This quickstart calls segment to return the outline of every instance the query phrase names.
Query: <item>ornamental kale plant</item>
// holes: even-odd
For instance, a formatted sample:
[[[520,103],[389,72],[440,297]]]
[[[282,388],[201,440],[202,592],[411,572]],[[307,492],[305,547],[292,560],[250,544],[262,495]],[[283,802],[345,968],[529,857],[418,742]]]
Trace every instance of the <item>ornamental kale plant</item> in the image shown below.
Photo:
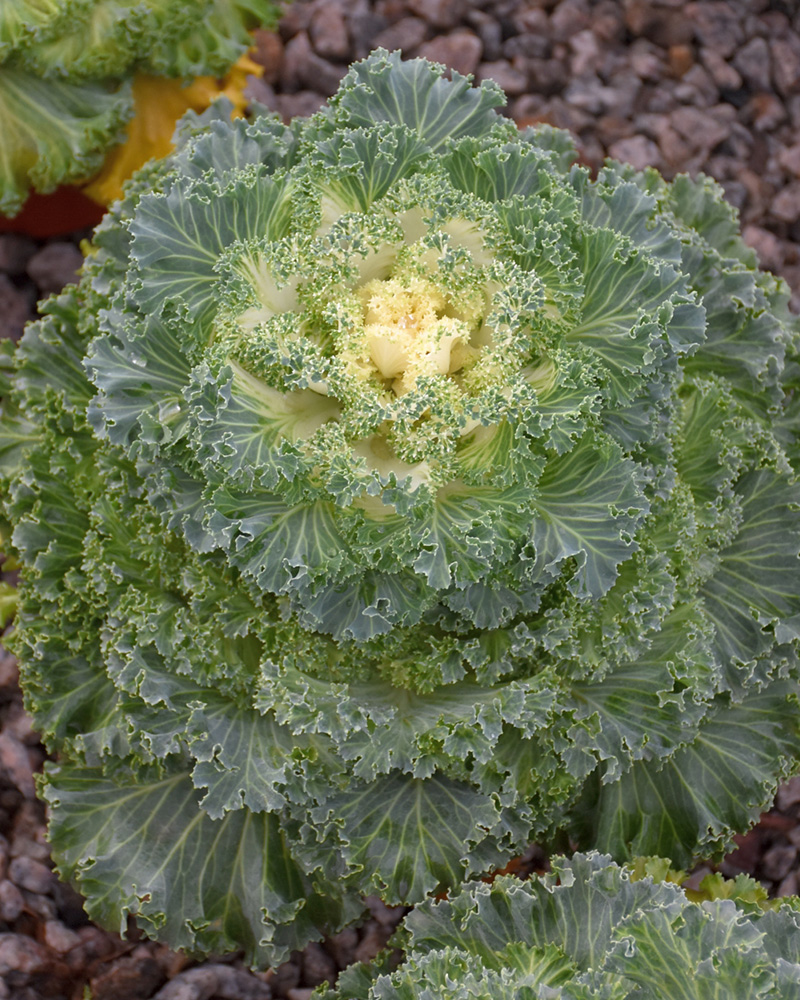
[[[86,893],[92,918],[124,929],[127,913],[177,947],[245,949],[250,963],[264,963],[353,918],[365,892],[408,904],[500,864],[529,841],[563,831],[618,858],[655,853],[681,863],[722,848],[764,808],[798,754],[798,339],[783,283],[758,270],[716,185],[608,164],[595,181],[573,159],[569,138],[547,127],[521,132],[494,110],[503,95],[427,63],[378,52],[352,68],[326,109],[287,128],[269,116],[230,122],[226,109],[184,122],[175,155],[142,171],[98,229],[80,284],[46,303],[11,361],[14,386],[3,418],[6,507],[15,553],[26,567],[15,638],[28,705],[57,760],[42,782],[59,869]]]
[[[124,124],[153,99],[151,76],[184,78],[225,74],[250,44],[248,29],[274,22],[278,7],[272,0],[56,0],[2,0],[0,14],[0,214],[15,215],[26,199],[30,186],[41,192],[51,192],[58,184],[84,180],[99,169],[108,150],[124,138]],[[180,93],[163,86],[161,104],[180,102]],[[197,86],[187,100],[198,101]]]
[[[346,971],[324,1000],[635,1000],[796,1000],[800,995],[800,911],[786,900],[770,911],[748,903],[748,887],[725,882],[711,886],[723,896],[692,903],[677,886],[648,879],[637,881],[606,857],[594,853],[555,860],[552,874],[523,883],[509,877],[463,890],[450,901],[423,904],[407,916],[404,936],[409,953],[398,971],[356,965]]]

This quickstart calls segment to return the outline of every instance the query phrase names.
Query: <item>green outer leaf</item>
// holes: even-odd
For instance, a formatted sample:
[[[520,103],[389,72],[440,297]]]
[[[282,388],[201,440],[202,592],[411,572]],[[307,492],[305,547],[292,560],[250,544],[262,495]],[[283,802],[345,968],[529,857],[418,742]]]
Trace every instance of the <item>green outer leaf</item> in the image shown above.
[[[663,220],[654,220],[653,212],[656,202],[655,196],[645,191],[636,183],[625,179],[625,168],[617,169],[620,165],[611,165],[600,171],[596,185],[590,184],[588,172],[581,170],[574,170],[569,178],[582,199],[582,217],[597,229],[611,229],[630,239],[638,246],[651,255],[675,265],[679,264],[681,255],[680,241],[672,228]]]
[[[55,81],[44,81],[28,73],[3,67],[0,71],[0,155],[0,214],[13,215],[21,208],[30,187],[44,194],[52,191],[60,184],[88,177],[99,168],[106,150],[123,137],[124,125],[133,112],[130,82],[123,82],[110,89],[103,83],[90,82],[78,84]]]
[[[63,293],[45,300],[39,304],[40,319],[27,325],[19,344],[17,359],[18,372],[14,381],[15,391],[25,397],[27,406],[35,405],[47,407],[47,396],[54,391],[58,393],[66,410],[83,412],[94,390],[84,368],[84,359],[87,338],[79,329],[81,298],[74,286],[67,286]]]
[[[580,321],[568,334],[568,340],[589,347],[606,364],[617,397],[624,400],[629,394],[627,386],[629,373],[641,370],[652,361],[653,342],[656,335],[655,324],[659,318],[659,307],[672,297],[685,292],[687,281],[683,274],[666,263],[656,263],[646,256],[626,252],[624,241],[611,230],[586,230],[578,249],[578,257],[585,282]],[[686,318],[681,314],[680,323],[686,323]],[[698,317],[703,314],[695,308]]]
[[[183,392],[189,379],[190,365],[173,330],[156,316],[149,319],[140,335],[118,340],[103,335],[95,340],[85,361],[99,392],[89,409],[89,417],[97,433],[115,444],[129,447],[135,439],[144,433],[159,440],[168,440],[179,433],[186,414]]]
[[[39,658],[29,663],[22,661],[21,674],[28,706],[33,712],[34,722],[49,749],[78,746],[90,753],[99,752],[105,749],[124,754],[128,752],[128,742],[120,725],[121,717],[118,711],[119,695],[105,672],[99,666],[99,650],[94,650],[94,656],[80,656],[63,644],[63,637],[52,634],[53,630],[45,625],[37,636]],[[51,608],[54,619],[58,617],[56,610]]]
[[[202,808],[215,820],[229,811],[243,808],[253,813],[277,811],[286,804],[288,794],[302,800],[326,793],[330,786],[332,765],[336,768],[336,762],[321,760],[321,739],[297,737],[288,727],[279,725],[271,715],[262,715],[252,710],[234,709],[227,698],[206,691],[201,693],[205,704],[195,704],[187,727],[191,740],[190,749],[198,762],[191,775],[195,788],[208,790],[201,801]],[[305,769],[302,765],[303,757],[312,759]]]
[[[775,383],[775,374],[782,369],[786,350],[787,332],[780,316],[768,308],[765,295],[758,288],[754,273],[732,270],[713,275],[713,285],[702,289],[707,322],[705,339],[696,352],[686,360],[685,369],[693,376],[711,375],[725,378],[726,382],[745,394],[763,395],[765,386]],[[708,262],[701,258],[695,266],[708,266]],[[690,259],[689,266],[696,262]]]
[[[775,976],[760,954],[755,962],[753,953],[759,953],[762,936],[758,928],[741,913],[731,901],[717,901],[703,907],[686,907],[683,913],[683,926],[677,926],[668,913],[661,911],[650,912],[646,923],[631,920],[626,923],[624,940],[620,942],[608,965],[625,976],[652,996],[666,1000],[727,1000],[734,989],[736,997],[759,998],[774,994]]]
[[[533,504],[537,514],[533,524],[532,538],[536,551],[535,571],[540,577],[557,576],[562,561],[577,556],[578,567],[569,588],[579,597],[599,597],[610,588],[616,577],[618,565],[631,554],[635,547],[632,537],[637,521],[649,506],[636,484],[636,466],[625,458],[612,442],[593,441],[587,434],[571,452],[550,460],[541,477]]]
[[[401,62],[400,53],[378,49],[365,61],[354,64],[344,78],[339,91],[330,103],[340,122],[356,128],[369,126],[384,121],[405,126],[418,134],[432,150],[465,135],[481,136],[488,133],[497,120],[494,108],[506,102],[503,92],[492,80],[485,81],[478,90],[470,88],[468,79],[453,71],[451,80],[443,79],[436,67],[422,60]]]
[[[431,516],[423,520],[415,532],[420,551],[413,565],[415,571],[425,576],[428,584],[438,590],[444,590],[452,583],[461,586],[481,580],[502,557],[503,553],[514,550],[509,540],[521,535],[527,517],[524,513],[528,491],[520,487],[502,490],[456,485],[437,496]]]
[[[131,258],[144,277],[135,297],[144,314],[161,311],[167,302],[178,304],[193,321],[205,322],[215,313],[217,276],[214,269],[219,257],[234,241],[267,235],[276,240],[284,234],[287,218],[289,192],[286,185],[276,181],[262,168],[254,167],[240,172],[235,179],[221,190],[214,184],[202,182],[176,182],[167,193],[148,194],[140,199],[130,230],[133,236]]]
[[[183,771],[169,771],[162,776],[142,772],[115,780],[94,769],[67,764],[49,768],[41,789],[51,809],[50,839],[62,875],[75,879],[89,898],[88,911],[92,918],[125,934],[127,914],[136,914],[142,927],[167,935],[175,947],[222,951],[244,947],[247,961],[279,963],[289,952],[315,936],[314,925],[322,918],[336,924],[340,918],[335,902],[329,898],[325,909],[292,859],[275,814],[238,810],[215,822],[198,809],[197,794]]]
[[[319,179],[321,186],[345,211],[365,211],[386,194],[398,180],[409,175],[427,152],[425,144],[404,125],[384,125],[376,127],[339,132],[331,139],[320,143],[312,152],[313,161],[324,167],[338,167]]]
[[[275,116],[261,114],[253,121],[243,118],[230,119],[231,106],[219,99],[203,115],[187,114],[181,119],[176,128],[175,140],[177,149],[175,162],[189,178],[198,179],[209,173],[221,182],[233,179],[238,171],[261,164],[270,172],[292,165],[297,143],[296,135]]]
[[[800,496],[794,483],[767,470],[745,474],[736,489],[742,501],[742,521],[734,541],[721,551],[719,566],[701,590],[707,611],[717,627],[717,645],[722,663],[749,662],[770,648],[775,640],[766,625],[791,617],[800,611],[800,514],[798,507]]]
[[[465,785],[437,776],[423,780],[397,774],[384,779],[378,784],[358,784],[346,792],[334,796],[312,813],[318,823],[327,821],[339,827],[346,861],[388,902],[417,903],[438,887],[456,884],[464,877],[470,845],[483,839],[499,824],[499,810],[491,798]]]
[[[706,705],[687,703],[676,696],[659,705],[659,695],[670,695],[673,682],[660,655],[661,647],[656,645],[656,655],[644,656],[636,663],[614,671],[595,684],[579,685],[572,690],[580,706],[577,716],[579,720],[596,711],[600,724],[599,731],[587,736],[587,748],[607,762],[603,775],[603,782],[615,781],[630,760],[657,759],[694,738],[698,723],[705,713]]]
[[[460,141],[455,150],[445,158],[444,163],[450,178],[459,189],[476,195],[487,202],[495,203],[517,197],[522,199],[549,195],[551,184],[551,169],[550,158],[537,149],[526,144],[510,143],[498,150],[494,144],[488,149],[482,148],[479,142],[468,139]]]
[[[64,0],[14,0],[14,3],[7,3],[0,6],[0,58],[5,59],[9,52],[38,35],[64,11]]]
[[[355,697],[366,705],[370,718],[388,717],[381,724],[349,734],[341,752],[345,759],[356,761],[353,773],[365,779],[397,769],[423,776],[431,774],[438,758],[435,741],[442,741],[443,748],[461,758],[470,755],[483,762],[489,760],[505,723],[523,722],[533,728],[545,728],[555,697],[546,684],[515,682],[489,689],[470,682],[449,684],[427,695],[406,694],[399,703],[395,692],[390,688],[361,688],[354,692]]]
[[[698,737],[665,761],[638,761],[614,783],[598,786],[588,792],[572,813],[572,823],[582,844],[595,846],[621,860],[643,855],[669,856],[677,866],[690,867],[698,852],[720,852],[731,845],[731,831],[746,830],[771,803],[779,780],[800,753],[800,729],[798,725],[796,687],[793,683],[776,681],[765,691],[750,694],[742,705],[730,705],[722,695],[711,717],[701,725]]]
[[[278,15],[278,6],[271,0],[114,0],[11,0],[0,9],[0,62],[7,59],[43,77],[76,81],[120,76],[137,68],[146,72],[187,78],[202,75],[223,75],[251,43],[248,31],[257,26],[273,27]]]
[[[221,540],[228,539],[231,562],[257,581],[258,586],[273,593],[289,592],[320,580],[340,579],[341,570],[348,562],[346,544],[341,534],[332,503],[320,501],[313,505],[288,506],[280,495],[255,490],[247,491],[222,487],[213,498],[216,512],[211,518],[209,527]]]

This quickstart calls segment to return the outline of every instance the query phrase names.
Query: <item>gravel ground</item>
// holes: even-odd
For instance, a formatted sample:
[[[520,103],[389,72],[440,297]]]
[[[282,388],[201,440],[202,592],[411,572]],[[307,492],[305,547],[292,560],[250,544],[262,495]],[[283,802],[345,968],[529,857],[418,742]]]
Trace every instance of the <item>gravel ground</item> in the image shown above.
[[[265,77],[250,83],[251,96],[286,117],[313,112],[335,89],[348,64],[379,45],[443,62],[460,72],[497,80],[509,95],[508,114],[521,125],[544,121],[573,131],[584,163],[597,168],[607,154],[641,167],[656,166],[667,176],[702,170],[717,179],[741,214],[745,238],[758,252],[762,266],[787,278],[800,312],[800,17],[795,0],[297,0],[288,10],[277,33],[259,33],[258,47]],[[235,957],[213,957],[201,965],[141,938],[132,926],[127,941],[97,928],[86,919],[79,897],[54,877],[45,840],[44,809],[35,797],[33,776],[46,757],[22,705],[14,659],[0,650],[0,1000],[80,1000],[88,984],[93,1000],[268,1000],[305,1000],[315,986],[355,959],[370,958],[387,940],[404,911],[368,899],[369,917],[363,925],[309,948],[279,969],[256,975],[244,970]],[[0,336],[18,338],[38,299],[72,279],[81,263],[80,232],[47,243],[0,233]],[[744,871],[762,880],[773,895],[795,894],[800,887],[800,777],[781,788],[773,808],[719,867],[728,876]],[[544,864],[544,857],[531,850],[522,869],[526,872]]]

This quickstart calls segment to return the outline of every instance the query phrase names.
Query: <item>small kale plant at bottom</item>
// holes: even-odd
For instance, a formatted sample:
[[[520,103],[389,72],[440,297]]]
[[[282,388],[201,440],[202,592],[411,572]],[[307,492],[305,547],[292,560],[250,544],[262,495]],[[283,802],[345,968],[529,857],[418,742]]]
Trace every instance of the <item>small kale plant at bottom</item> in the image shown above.
[[[271,116],[231,122],[226,110],[184,120],[174,155],[141,171],[98,229],[79,284],[48,303],[3,367],[13,385],[2,418],[4,516],[24,572],[14,638],[27,704],[56,759],[40,786],[50,808],[50,836],[60,872],[81,888],[93,919],[124,930],[128,915],[175,947],[244,950],[249,963],[264,964],[355,918],[365,893],[410,904],[500,865],[530,841],[564,832],[617,858],[660,854],[686,866],[695,854],[721,850],[760,813],[798,757],[797,640],[800,623],[797,329],[784,283],[758,270],[716,185],[608,164],[594,181],[573,159],[569,137],[548,128],[521,131],[495,111],[503,95],[425,62],[379,52],[353,66],[325,110],[288,128]]]
[[[525,882],[506,877],[463,889],[450,900],[424,903],[408,915],[396,941],[407,948],[403,963],[394,972],[378,964],[352,966],[341,975],[336,989],[319,994],[321,1000],[733,1000],[797,1000],[800,996],[800,913],[796,899],[768,907],[751,901],[752,885],[721,881],[711,884],[711,898],[693,903],[678,886],[649,878],[637,879],[606,856],[595,853],[554,859],[551,874]]]

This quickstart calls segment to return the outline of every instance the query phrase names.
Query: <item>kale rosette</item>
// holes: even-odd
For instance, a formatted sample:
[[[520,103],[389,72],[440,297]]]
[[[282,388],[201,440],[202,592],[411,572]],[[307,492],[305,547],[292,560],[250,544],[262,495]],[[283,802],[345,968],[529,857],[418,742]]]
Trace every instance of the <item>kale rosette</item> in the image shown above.
[[[643,1000],[796,1000],[800,992],[800,913],[791,901],[758,902],[758,885],[745,877],[727,883],[717,875],[706,879],[707,891],[685,893],[676,885],[618,867],[607,857],[594,853],[554,859],[552,873],[525,883],[506,877],[464,889],[451,900],[424,903],[409,915],[396,943],[406,946],[405,962],[394,972],[390,956],[383,956],[374,966],[352,966],[339,978],[337,989],[322,995],[319,1000]],[[647,867],[663,867],[658,859],[647,859]]]
[[[495,111],[503,95],[425,62],[379,52],[352,68],[325,110],[288,128],[269,115],[231,122],[226,108],[183,121],[175,155],[142,171],[97,230],[79,285],[48,302],[6,365],[14,385],[2,420],[7,522],[26,572],[15,638],[28,705],[57,760],[43,779],[58,867],[86,893],[93,918],[124,928],[127,914],[177,947],[246,949],[248,961],[262,964],[355,917],[365,892],[408,904],[498,865],[530,840],[562,830],[617,857],[656,853],[686,865],[695,853],[721,849],[765,807],[798,752],[796,642],[800,625],[797,330],[783,282],[759,271],[716,184],[608,164],[593,181],[564,134],[546,127],[521,131]]]

